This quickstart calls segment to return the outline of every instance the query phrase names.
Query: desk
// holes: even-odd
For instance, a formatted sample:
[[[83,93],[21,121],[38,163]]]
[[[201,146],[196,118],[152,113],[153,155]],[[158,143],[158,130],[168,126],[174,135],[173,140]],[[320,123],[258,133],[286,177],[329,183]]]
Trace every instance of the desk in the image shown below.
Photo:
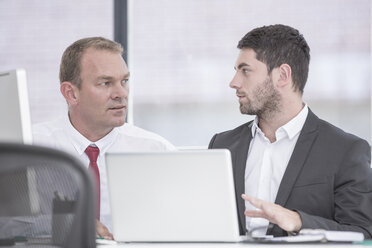
[[[367,247],[363,245],[339,244],[280,244],[270,244],[248,243],[121,243],[123,244],[101,245],[97,245],[97,248],[121,248],[125,247],[130,248],[237,248],[248,247],[271,248],[305,248],[309,247],[326,248],[338,248],[342,247],[344,248],[349,247],[358,248]]]

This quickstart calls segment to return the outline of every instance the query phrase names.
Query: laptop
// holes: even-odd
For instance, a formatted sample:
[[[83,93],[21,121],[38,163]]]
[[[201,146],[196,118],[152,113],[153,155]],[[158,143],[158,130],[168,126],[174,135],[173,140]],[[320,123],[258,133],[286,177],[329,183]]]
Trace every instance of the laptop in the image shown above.
[[[149,153],[106,153],[106,161],[112,220],[113,235],[117,241],[130,242],[235,242],[243,240],[239,235],[238,219],[230,151],[223,149],[219,150],[202,150]]]

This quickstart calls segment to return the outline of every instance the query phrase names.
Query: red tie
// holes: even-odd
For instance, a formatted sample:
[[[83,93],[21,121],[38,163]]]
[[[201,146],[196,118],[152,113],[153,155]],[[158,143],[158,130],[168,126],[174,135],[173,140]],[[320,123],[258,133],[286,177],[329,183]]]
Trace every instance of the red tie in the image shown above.
[[[96,216],[99,221],[100,217],[100,175],[99,170],[97,164],[97,158],[99,154],[99,148],[97,147],[92,146],[88,146],[85,151],[90,161],[89,166],[89,168],[93,173],[96,180],[96,185],[97,191],[96,189],[97,195],[97,211]]]

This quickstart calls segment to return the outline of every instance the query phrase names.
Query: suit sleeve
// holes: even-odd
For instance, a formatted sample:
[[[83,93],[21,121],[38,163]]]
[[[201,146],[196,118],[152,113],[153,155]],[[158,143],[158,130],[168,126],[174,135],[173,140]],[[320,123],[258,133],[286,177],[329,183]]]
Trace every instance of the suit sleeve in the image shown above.
[[[213,145],[217,135],[216,133],[212,138],[208,146],[208,149],[213,149]]]
[[[338,171],[335,176],[334,189],[334,220],[332,220],[308,214],[300,210],[296,210],[299,214],[302,220],[302,229],[307,228],[319,228],[331,230],[350,231],[355,231],[362,232],[367,239],[372,238],[372,171],[370,166],[371,154],[370,147],[366,141],[359,139],[353,143],[347,153],[344,154],[344,158]]]

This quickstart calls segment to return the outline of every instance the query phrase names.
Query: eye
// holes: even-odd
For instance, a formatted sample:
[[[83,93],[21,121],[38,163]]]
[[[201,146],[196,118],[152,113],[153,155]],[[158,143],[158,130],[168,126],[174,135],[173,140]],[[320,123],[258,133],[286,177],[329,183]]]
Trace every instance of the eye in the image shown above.
[[[122,85],[124,85],[128,83],[129,79],[124,79],[121,81]]]
[[[107,86],[111,83],[108,81],[104,81],[106,82],[102,82],[98,85]]]
[[[250,70],[245,68],[241,70],[243,71],[241,72],[245,73],[249,73],[250,71]]]

